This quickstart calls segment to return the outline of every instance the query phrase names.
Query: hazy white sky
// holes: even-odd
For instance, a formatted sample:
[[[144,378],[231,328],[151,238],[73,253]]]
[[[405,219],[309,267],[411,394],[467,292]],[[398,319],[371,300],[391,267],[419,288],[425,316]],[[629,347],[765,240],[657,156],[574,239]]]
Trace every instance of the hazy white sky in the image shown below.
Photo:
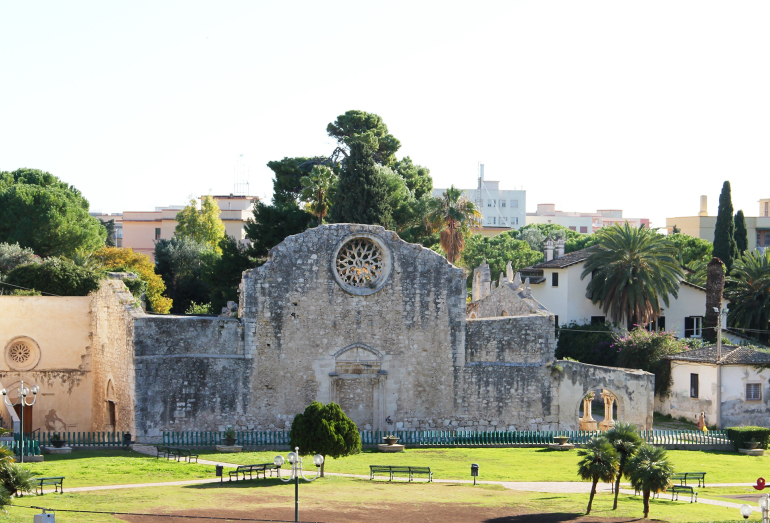
[[[95,211],[118,212],[181,203],[190,195],[232,193],[236,160],[241,153],[251,169],[251,193],[270,198],[272,175],[265,162],[290,156],[330,154],[335,144],[324,132],[327,124],[349,108],[379,113],[403,146],[398,154],[430,168],[436,186],[475,187],[477,162],[485,162],[487,179],[500,179],[501,189],[526,188],[528,212],[539,203],[555,203],[560,210],[592,211],[599,208],[622,208],[626,217],[649,217],[660,227],[667,217],[697,214],[700,194],[709,194],[709,211],[715,214],[722,181],[731,180],[735,208],[756,216],[759,197],[769,197],[770,89],[770,2],[661,1],[351,2],[312,1],[304,2],[19,2],[0,0],[0,170],[30,167],[47,170],[81,189]]]

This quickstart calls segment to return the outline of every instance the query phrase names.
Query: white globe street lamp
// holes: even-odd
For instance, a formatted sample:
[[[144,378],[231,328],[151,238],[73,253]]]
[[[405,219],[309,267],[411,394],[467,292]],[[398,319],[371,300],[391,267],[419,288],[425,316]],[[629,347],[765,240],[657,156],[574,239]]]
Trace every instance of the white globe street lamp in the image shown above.
[[[8,392],[5,388],[0,392],[3,396],[4,401],[6,405],[11,406],[21,405],[21,414],[20,447],[19,452],[20,458],[20,462],[23,463],[24,453],[24,411],[26,406],[31,406],[35,403],[39,387],[34,385],[31,390],[24,386],[24,382],[22,380],[20,386],[17,390],[17,397],[15,401],[11,402],[8,397]],[[27,399],[31,391],[33,400],[29,401]]]
[[[278,478],[283,482],[287,483],[293,480],[295,481],[295,522],[299,522],[298,515],[298,507],[299,503],[298,496],[299,477],[301,476],[306,481],[311,482],[319,478],[320,472],[320,468],[324,461],[324,457],[317,453],[313,458],[313,462],[316,467],[316,477],[309,479],[305,477],[302,468],[302,464],[303,460],[299,454],[299,448],[295,446],[295,451],[288,454],[286,459],[291,465],[291,474],[287,479],[281,478],[281,468],[285,462],[284,458],[279,455],[274,458],[274,464],[277,468]]]

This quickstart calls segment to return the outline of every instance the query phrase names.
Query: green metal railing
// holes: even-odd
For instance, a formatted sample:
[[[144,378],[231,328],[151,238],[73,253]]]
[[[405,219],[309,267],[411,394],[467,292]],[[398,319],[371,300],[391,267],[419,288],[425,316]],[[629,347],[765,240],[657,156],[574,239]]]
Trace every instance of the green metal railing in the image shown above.
[[[73,447],[91,446],[102,447],[116,447],[123,446],[123,437],[126,432],[40,432],[27,435],[25,435],[25,441],[27,438],[34,439],[41,446],[52,446],[51,442],[51,438],[54,434],[58,434],[62,439],[66,440],[68,446]]]
[[[41,454],[39,442],[33,439],[25,439],[23,447],[23,456],[37,456]],[[21,443],[18,439],[10,442],[0,442],[1,445],[10,449],[15,456],[20,456],[19,451]]]
[[[362,446],[373,446],[383,443],[383,437],[389,434],[399,437],[399,443],[415,447],[448,446],[464,447],[529,445],[542,446],[555,443],[553,437],[567,436],[571,444],[584,444],[603,432],[595,431],[430,431],[360,431]],[[659,445],[732,445],[725,431],[673,431],[652,430],[639,432],[640,436],[648,443]],[[212,446],[224,444],[224,431],[195,432],[191,431],[163,432],[162,439],[164,445],[197,446]],[[289,446],[289,432],[272,431],[237,431],[235,444],[245,446]]]

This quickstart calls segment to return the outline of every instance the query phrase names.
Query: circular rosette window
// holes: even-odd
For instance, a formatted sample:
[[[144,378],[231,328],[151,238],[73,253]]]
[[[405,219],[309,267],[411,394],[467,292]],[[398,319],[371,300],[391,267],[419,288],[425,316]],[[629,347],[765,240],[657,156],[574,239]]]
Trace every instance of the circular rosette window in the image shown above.
[[[386,283],[390,275],[392,263],[390,251],[378,237],[365,233],[351,235],[346,238],[337,246],[332,261],[332,270],[336,280],[345,291],[355,295],[368,295],[379,291]]]
[[[40,350],[38,344],[30,338],[26,337],[16,337],[7,344],[5,350],[5,359],[6,363],[12,370],[21,371],[31,370],[37,365],[40,359]]]

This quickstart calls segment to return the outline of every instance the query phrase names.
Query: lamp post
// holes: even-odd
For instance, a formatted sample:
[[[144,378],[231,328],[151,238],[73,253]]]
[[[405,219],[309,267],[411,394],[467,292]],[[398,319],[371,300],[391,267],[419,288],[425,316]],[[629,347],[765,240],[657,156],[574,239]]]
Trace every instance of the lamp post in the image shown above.
[[[293,480],[295,481],[295,522],[299,522],[298,515],[298,509],[299,503],[298,499],[299,477],[301,476],[306,481],[311,482],[319,478],[320,472],[320,468],[324,461],[324,457],[317,453],[313,458],[313,462],[317,468],[316,477],[311,479],[306,478],[302,469],[302,459],[299,454],[299,448],[295,446],[295,452],[290,452],[287,456],[287,460],[291,465],[291,474],[289,478],[285,479],[281,478],[281,468],[285,461],[283,457],[279,455],[274,458],[274,463],[277,469],[278,478],[283,482],[287,483]]]
[[[21,405],[21,415],[20,446],[19,452],[21,464],[23,463],[24,449],[24,411],[26,406],[31,406],[35,403],[39,387],[34,385],[31,390],[24,386],[24,382],[21,380],[21,384],[17,391],[17,397],[15,402],[11,402],[8,397],[8,393],[7,389],[3,389],[1,392],[6,405],[11,406]],[[26,401],[31,391],[32,395],[32,399],[31,402]]]
[[[770,494],[764,494],[759,500],[758,504],[761,510],[761,519],[762,523],[770,523]],[[747,520],[753,509],[748,504],[744,504],[739,509],[742,516]],[[753,486],[756,490],[763,490],[767,487],[764,478],[760,477],[757,481],[757,484]]]

